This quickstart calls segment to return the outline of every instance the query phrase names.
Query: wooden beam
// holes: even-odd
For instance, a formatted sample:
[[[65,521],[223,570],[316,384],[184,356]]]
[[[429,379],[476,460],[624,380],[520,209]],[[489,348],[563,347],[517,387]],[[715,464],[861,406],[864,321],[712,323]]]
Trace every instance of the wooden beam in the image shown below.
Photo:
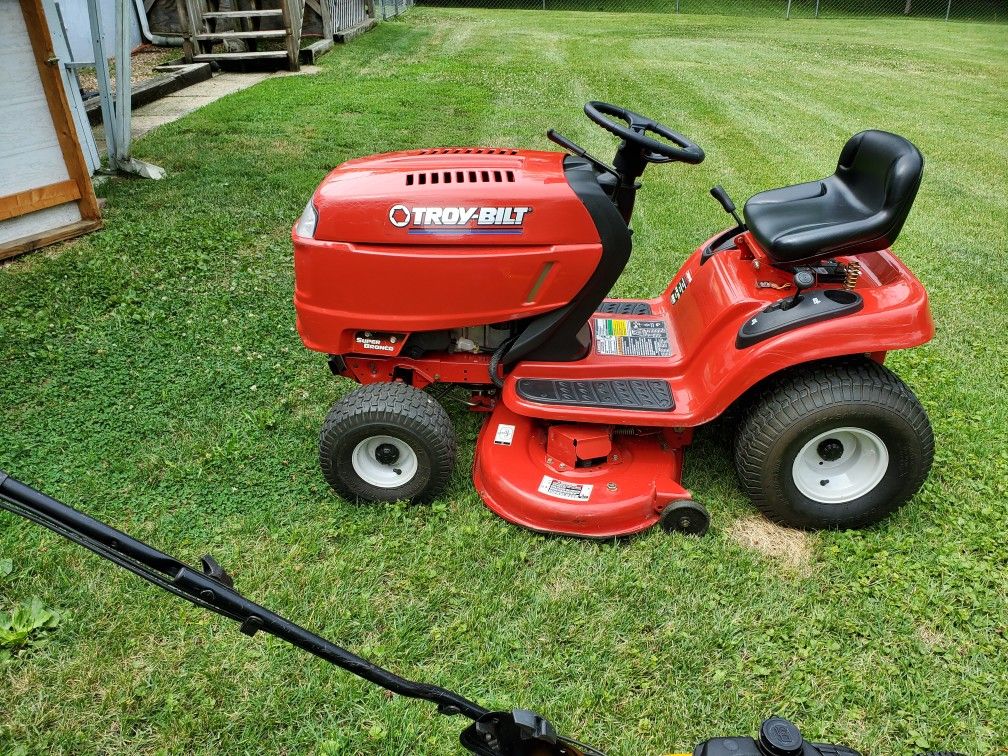
[[[71,180],[75,181],[80,190],[79,207],[82,218],[89,220],[100,219],[100,212],[85,159],[79,143],[59,69],[60,63],[54,51],[40,0],[20,0],[21,7],[43,88],[66,167]]]
[[[321,17],[323,38],[331,40],[334,36],[333,13],[332,0],[319,0],[319,13]]]
[[[195,21],[188,0],[176,0],[176,7],[180,22],[180,27],[183,40],[183,51],[184,57],[187,63],[192,63],[194,55],[200,51],[198,44],[195,39],[197,32]]]
[[[102,227],[102,222],[99,218],[94,220],[84,220],[55,229],[42,232],[34,235],[13,240],[0,246],[0,260],[73,238],[98,229]]]
[[[286,56],[288,60],[288,68],[292,71],[298,71],[300,64],[299,60],[300,34],[299,25],[295,28],[295,13],[303,14],[303,7],[299,7],[299,0],[280,0],[280,6],[282,11],[284,27],[287,31],[286,44]]]
[[[68,180],[15,193],[0,197],[0,221],[23,215],[40,210],[75,201],[81,199],[81,193],[76,181]]]

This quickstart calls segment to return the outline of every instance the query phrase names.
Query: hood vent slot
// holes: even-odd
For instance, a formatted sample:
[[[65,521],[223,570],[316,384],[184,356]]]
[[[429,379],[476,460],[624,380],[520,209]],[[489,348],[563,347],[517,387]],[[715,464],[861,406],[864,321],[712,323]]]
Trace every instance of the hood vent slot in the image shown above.
[[[406,173],[405,182],[407,186],[424,185],[476,183],[515,183],[515,173],[511,170],[468,170],[449,170]]]
[[[453,147],[451,148],[444,148],[424,149],[417,152],[420,155],[436,155],[459,154],[469,155],[473,154],[486,155],[517,155],[519,151],[515,149],[472,148],[467,148]]]

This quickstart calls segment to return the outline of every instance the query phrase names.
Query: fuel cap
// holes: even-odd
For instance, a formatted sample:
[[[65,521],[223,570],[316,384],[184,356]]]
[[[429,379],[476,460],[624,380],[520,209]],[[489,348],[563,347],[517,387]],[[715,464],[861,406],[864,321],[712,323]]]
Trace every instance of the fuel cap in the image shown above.
[[[804,741],[799,729],[792,723],[780,717],[775,716],[768,719],[762,724],[760,732],[760,742],[761,750],[772,756],[797,756],[802,753]]]

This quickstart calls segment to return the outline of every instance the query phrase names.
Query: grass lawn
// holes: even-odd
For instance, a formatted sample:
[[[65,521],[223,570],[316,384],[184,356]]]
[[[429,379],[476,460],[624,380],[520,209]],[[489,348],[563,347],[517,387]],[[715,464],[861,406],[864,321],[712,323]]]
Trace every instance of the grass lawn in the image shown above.
[[[250,596],[409,676],[456,688],[488,706],[534,705],[570,734],[622,754],[664,754],[714,734],[749,733],[774,711],[799,721],[810,738],[835,738],[879,755],[945,745],[970,754],[1001,753],[1008,728],[1008,396],[1008,275],[1002,260],[1008,248],[1008,53],[1004,27],[907,21],[816,22],[714,17],[417,9],[323,58],[321,74],[268,80],[156,131],[137,144],[136,155],[168,169],[165,182],[117,180],[103,190],[109,201],[106,230],[54,250],[26,257],[0,269],[0,467],[189,561],[211,551]],[[735,196],[828,174],[847,136],[867,126],[895,130],[919,144],[928,161],[922,190],[896,249],[929,287],[939,332],[933,343],[889,361],[930,410],[937,438],[936,465],[924,490],[897,515],[868,532],[803,534],[767,527],[738,492],[722,427],[704,431],[686,457],[686,483],[713,513],[712,534],[697,540],[655,532],[618,544],[539,537],[506,524],[484,509],[468,478],[478,419],[453,408],[461,455],[450,491],[432,506],[356,506],[332,496],[316,467],[316,435],[327,407],[352,385],[330,377],[321,356],[305,351],[294,332],[289,228],[325,171],[348,158],[376,151],[459,143],[544,147],[551,125],[609,158],[615,143],[579,113],[591,97],[642,109],[696,139],[708,152],[705,164],[651,167],[637,205],[635,255],[615,291],[641,297],[662,289],[691,249],[727,221],[706,190],[719,181]],[[0,559],[12,559],[13,573],[0,580],[0,613],[37,595],[62,618],[46,643],[0,666],[0,753],[63,754],[358,753],[449,753],[462,722],[370,687],[266,637],[248,641],[228,623],[174,600],[38,528],[1,515]]]

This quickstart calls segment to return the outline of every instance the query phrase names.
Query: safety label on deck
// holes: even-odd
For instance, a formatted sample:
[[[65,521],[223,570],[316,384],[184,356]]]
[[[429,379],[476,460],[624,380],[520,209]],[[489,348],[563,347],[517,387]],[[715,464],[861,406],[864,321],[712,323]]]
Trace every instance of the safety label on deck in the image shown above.
[[[508,424],[499,424],[496,430],[494,440],[495,445],[511,446],[513,440],[516,426]]]
[[[670,357],[670,346],[665,320],[634,320],[597,318],[595,322],[596,352],[601,355],[619,355],[641,357]]]
[[[563,481],[544,475],[538,489],[539,492],[557,498],[575,501],[588,501],[592,492],[593,484],[580,484]]]

